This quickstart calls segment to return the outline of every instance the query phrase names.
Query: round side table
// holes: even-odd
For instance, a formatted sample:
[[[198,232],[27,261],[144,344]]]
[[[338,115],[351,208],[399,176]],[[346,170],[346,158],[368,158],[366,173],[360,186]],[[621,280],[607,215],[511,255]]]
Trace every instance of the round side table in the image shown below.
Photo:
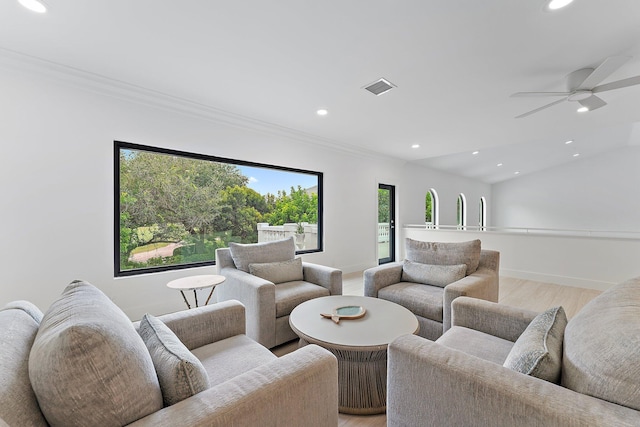
[[[167,287],[179,290],[183,298],[186,305],[190,309],[191,307],[184,293],[185,290],[194,290],[195,307],[198,307],[197,290],[212,287],[211,291],[205,303],[206,306],[211,298],[211,297],[216,286],[224,282],[225,277],[220,275],[198,275],[194,276],[189,276],[173,280],[167,283]]]

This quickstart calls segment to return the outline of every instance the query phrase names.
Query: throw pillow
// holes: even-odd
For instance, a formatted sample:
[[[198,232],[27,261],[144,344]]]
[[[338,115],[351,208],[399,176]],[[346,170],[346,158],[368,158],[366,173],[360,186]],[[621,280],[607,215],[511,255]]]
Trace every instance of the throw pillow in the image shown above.
[[[452,265],[434,265],[418,263],[408,260],[404,260],[401,281],[425,284],[435,286],[444,287],[465,277],[467,268],[466,264]]]
[[[275,284],[303,280],[303,272],[302,261],[299,257],[294,259],[286,261],[269,263],[253,263],[249,265],[249,273],[267,280]]]
[[[228,243],[231,256],[237,269],[247,272],[249,272],[249,264],[254,263],[267,263],[284,261],[294,259],[296,250],[294,237],[278,241],[250,244],[241,244],[232,242]]]
[[[507,357],[503,366],[521,373],[555,383],[559,383],[561,371],[564,331],[567,324],[567,317],[562,307],[555,307],[537,315],[517,340]]]
[[[481,253],[481,241],[477,239],[472,241],[456,243],[428,242],[414,240],[406,237],[406,258],[411,261],[424,264],[439,265],[451,265],[466,264],[467,268],[466,273],[468,275],[474,273],[477,269],[479,264]]]
[[[160,388],[150,355],[142,340],[125,314],[102,292],[88,283],[76,281],[67,286],[59,299],[53,303],[44,316],[30,353],[28,366],[30,380],[41,410],[50,425],[79,426],[95,425],[106,426],[120,426],[128,424],[163,408],[163,403]]]
[[[164,323],[152,315],[145,314],[140,322],[139,333],[148,349],[152,359],[159,381],[165,406],[170,406],[209,388],[210,386],[208,374],[202,364]]]

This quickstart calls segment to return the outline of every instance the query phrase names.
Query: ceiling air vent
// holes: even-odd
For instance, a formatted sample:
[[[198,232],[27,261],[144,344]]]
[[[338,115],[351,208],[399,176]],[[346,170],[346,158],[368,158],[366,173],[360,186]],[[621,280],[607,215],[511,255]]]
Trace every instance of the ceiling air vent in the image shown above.
[[[380,79],[364,87],[368,91],[372,93],[377,96],[387,92],[396,86],[384,78],[380,78]]]

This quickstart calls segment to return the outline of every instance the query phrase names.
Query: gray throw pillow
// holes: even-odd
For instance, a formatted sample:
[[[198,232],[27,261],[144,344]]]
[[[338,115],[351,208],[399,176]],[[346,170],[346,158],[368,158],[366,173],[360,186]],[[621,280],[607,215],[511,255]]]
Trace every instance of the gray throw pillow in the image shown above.
[[[451,265],[466,264],[467,268],[466,273],[468,276],[477,270],[479,264],[481,253],[481,241],[477,239],[472,241],[453,243],[433,242],[417,241],[406,237],[406,259],[423,264],[440,265]]]
[[[232,242],[228,243],[231,256],[237,269],[247,272],[249,272],[249,265],[253,263],[267,263],[284,261],[294,259],[296,248],[294,238],[290,238],[278,241],[250,244],[241,244]]]
[[[405,282],[411,282],[425,284],[435,286],[444,287],[465,277],[467,268],[466,264],[452,265],[434,265],[418,263],[408,260],[404,260],[401,280]]]
[[[203,365],[187,348],[178,338],[163,322],[151,315],[145,314],[140,322],[139,333],[148,349],[152,359],[159,381],[165,406],[170,406],[209,388],[210,384],[208,375]]]
[[[299,257],[292,260],[269,263],[253,263],[249,265],[249,273],[262,278],[276,284],[294,281],[299,281],[303,280],[303,272],[302,261]]]
[[[88,283],[76,281],[67,286],[59,299],[53,303],[44,315],[29,356],[29,377],[41,410],[51,426],[121,426],[126,425],[161,409],[163,404],[160,388],[150,355],[142,340],[125,314],[102,292]]]
[[[503,366],[518,372],[558,384],[561,373],[564,331],[567,324],[567,317],[562,307],[554,307],[536,316],[517,340],[507,357]]]

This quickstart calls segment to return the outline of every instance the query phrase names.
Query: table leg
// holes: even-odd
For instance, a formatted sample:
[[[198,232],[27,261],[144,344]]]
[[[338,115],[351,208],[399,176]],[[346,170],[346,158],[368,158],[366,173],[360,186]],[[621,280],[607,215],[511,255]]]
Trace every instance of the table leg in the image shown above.
[[[195,307],[198,307],[198,305],[197,292],[194,288],[193,292],[194,292],[195,303]]]
[[[185,303],[186,303],[186,304],[189,310],[191,307],[182,290],[180,290],[180,294],[181,293]]]
[[[205,303],[205,305],[209,305],[208,304],[212,296],[213,292],[215,288],[215,286],[213,286],[207,299]]]

